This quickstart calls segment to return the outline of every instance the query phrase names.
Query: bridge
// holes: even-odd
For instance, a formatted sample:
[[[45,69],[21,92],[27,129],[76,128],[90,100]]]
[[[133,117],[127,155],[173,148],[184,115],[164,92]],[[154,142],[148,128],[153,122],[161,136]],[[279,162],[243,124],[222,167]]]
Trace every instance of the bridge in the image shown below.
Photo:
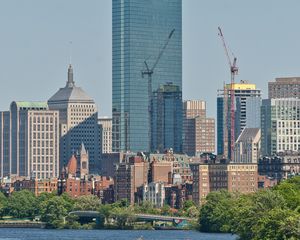
[[[174,226],[179,227],[183,227],[188,225],[194,219],[185,217],[181,217],[169,216],[161,215],[141,214],[134,214],[136,221],[140,221],[151,222],[153,226],[154,222],[171,222]],[[96,219],[96,222],[100,220],[101,215],[99,212],[95,211],[73,211],[68,214],[78,216],[81,220],[86,221],[94,219]]]

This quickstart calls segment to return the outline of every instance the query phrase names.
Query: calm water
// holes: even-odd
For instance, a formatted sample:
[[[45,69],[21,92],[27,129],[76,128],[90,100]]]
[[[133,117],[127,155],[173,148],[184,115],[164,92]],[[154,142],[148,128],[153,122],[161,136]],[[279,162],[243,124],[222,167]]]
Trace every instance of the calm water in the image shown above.
[[[170,239],[175,240],[233,240],[236,238],[229,234],[211,234],[201,233],[194,231],[131,231],[109,230],[54,230],[32,229],[8,229],[0,228],[0,240],[67,240],[131,240],[135,240],[142,236],[146,240],[166,240]]]

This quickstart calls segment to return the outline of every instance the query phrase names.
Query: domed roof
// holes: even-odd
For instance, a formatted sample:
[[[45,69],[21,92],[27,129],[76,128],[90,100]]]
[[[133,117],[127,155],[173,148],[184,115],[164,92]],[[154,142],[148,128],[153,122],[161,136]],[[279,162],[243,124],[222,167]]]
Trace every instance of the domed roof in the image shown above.
[[[63,88],[61,88],[47,101],[51,103],[56,102],[79,102],[94,103],[94,100],[85,93],[85,91],[80,88],[75,86],[75,82],[73,80],[73,69],[71,65],[69,65],[68,72],[68,80],[66,86]]]
[[[75,156],[73,154],[69,161],[67,166],[68,170],[68,173],[74,175],[76,175],[77,169],[77,160]]]

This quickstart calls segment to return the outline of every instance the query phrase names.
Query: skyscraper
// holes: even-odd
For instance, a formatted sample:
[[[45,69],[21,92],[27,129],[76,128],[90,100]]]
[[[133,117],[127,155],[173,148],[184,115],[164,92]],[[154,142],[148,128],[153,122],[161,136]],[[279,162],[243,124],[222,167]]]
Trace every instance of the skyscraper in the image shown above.
[[[233,89],[234,87],[235,109],[235,140],[236,140],[245,127],[250,128],[260,128],[260,117],[261,95],[261,90],[256,88],[256,85],[243,80],[241,80],[240,83],[235,83]],[[231,127],[230,120],[230,91],[231,84],[226,84],[222,90],[218,90],[217,109],[217,116],[218,154],[223,155],[226,157],[231,158],[230,153],[230,125]]]
[[[163,152],[164,150],[172,148],[174,152],[178,153],[182,152],[182,93],[179,86],[170,83],[159,86],[158,90],[153,92],[151,113],[152,117],[151,122],[151,150],[152,152],[156,151]]]
[[[60,157],[61,167],[67,164],[69,159],[80,146],[83,143],[89,155],[89,171],[93,173],[98,172],[100,163],[100,159],[99,154],[100,154],[99,139],[98,114],[96,105],[93,99],[88,96],[81,88],[76,86],[73,77],[73,69],[71,65],[68,66],[68,79],[65,87],[61,88],[47,101],[50,109],[59,111],[60,135]]]
[[[199,100],[188,100],[183,102],[183,152],[189,155],[193,156],[201,153],[206,152],[215,153],[215,118],[206,118],[206,102]]]
[[[152,0],[112,0],[113,48],[113,63],[112,76],[113,74],[112,93],[113,138],[112,149],[113,152],[126,151],[150,151],[150,123],[148,85],[148,76],[142,77],[141,72],[146,70],[145,60],[150,70],[157,63],[152,75],[152,92],[159,88],[160,85],[171,81],[182,90],[182,0],[166,0],[162,1]],[[162,55],[158,54],[173,28],[175,30],[167,46]]]
[[[4,112],[0,114],[0,154],[1,176],[11,176],[11,175],[27,177],[35,177],[39,179],[58,177],[59,161],[59,136],[58,111],[53,111],[49,110],[46,102],[11,102],[10,112]]]
[[[98,123],[100,132],[100,146],[102,150],[102,153],[111,153],[112,151],[112,120],[111,118],[103,117],[98,119]]]
[[[268,155],[268,156],[282,152],[293,151],[295,152],[300,151],[300,99],[294,98],[284,98],[280,99],[264,99],[262,103],[261,112],[261,141],[262,155]]]

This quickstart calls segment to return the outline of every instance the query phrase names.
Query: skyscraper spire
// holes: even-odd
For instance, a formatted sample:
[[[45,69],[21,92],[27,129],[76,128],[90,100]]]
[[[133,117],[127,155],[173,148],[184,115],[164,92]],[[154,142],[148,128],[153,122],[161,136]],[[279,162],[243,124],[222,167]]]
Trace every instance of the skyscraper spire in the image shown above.
[[[73,78],[73,69],[71,64],[69,64],[68,71],[68,80],[66,86],[66,87],[71,88],[75,86],[75,84]]]

